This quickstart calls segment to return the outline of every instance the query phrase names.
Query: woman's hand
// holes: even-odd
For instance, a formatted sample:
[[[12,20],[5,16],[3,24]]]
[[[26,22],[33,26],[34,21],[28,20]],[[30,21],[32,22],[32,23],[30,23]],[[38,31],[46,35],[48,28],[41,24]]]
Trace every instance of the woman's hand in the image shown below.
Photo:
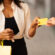
[[[53,17],[49,19],[47,23],[47,26],[54,26],[55,24],[55,17]]]
[[[32,21],[31,27],[36,29],[38,26],[38,19],[39,19],[41,18],[37,17]]]
[[[36,28],[38,28],[38,21],[39,17],[36,17],[33,21],[30,28],[28,33],[30,37],[33,37],[36,31]]]
[[[13,36],[14,36],[13,30],[12,30],[8,28],[6,29],[2,32],[0,34],[0,40],[13,40]]]

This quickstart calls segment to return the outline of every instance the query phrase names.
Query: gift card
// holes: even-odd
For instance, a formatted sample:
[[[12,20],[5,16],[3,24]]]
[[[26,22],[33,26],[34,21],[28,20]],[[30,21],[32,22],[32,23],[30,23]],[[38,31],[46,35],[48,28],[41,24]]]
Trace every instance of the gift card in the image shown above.
[[[48,20],[48,18],[42,18],[38,20],[39,24],[37,25],[46,25]]]

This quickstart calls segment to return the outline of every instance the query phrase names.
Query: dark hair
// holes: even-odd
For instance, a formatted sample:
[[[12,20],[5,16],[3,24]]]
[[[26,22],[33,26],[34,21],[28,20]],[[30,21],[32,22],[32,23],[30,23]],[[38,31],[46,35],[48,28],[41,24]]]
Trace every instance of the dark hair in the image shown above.
[[[18,0],[13,0],[16,5],[21,8],[22,8],[20,4],[22,1]],[[4,3],[3,2],[3,0],[0,0],[0,4]]]

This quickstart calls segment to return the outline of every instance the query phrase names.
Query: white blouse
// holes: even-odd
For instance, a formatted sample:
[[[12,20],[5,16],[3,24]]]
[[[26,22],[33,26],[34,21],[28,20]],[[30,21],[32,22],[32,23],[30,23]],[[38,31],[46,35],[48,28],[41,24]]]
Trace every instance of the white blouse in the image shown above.
[[[20,9],[13,1],[11,5],[11,6],[13,10],[13,14],[16,22],[20,31],[21,32],[17,33],[18,34],[14,36],[14,39],[20,39],[24,37],[24,36],[30,38],[28,34],[28,31],[30,27],[31,23],[30,14],[30,10],[27,4],[25,3],[21,3],[22,9]],[[4,9],[4,5],[2,3],[0,6],[0,32],[2,32],[5,28],[5,17],[2,11]]]

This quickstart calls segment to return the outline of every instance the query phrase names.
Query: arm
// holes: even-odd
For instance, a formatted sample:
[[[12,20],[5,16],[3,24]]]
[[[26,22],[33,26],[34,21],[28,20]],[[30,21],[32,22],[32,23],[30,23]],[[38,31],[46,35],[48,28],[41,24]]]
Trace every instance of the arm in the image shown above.
[[[32,22],[32,23],[29,30],[29,36],[32,37],[35,35],[36,31],[36,30],[38,27],[38,21],[39,17],[36,17]]]
[[[31,24],[30,12],[30,10],[27,4],[25,4],[25,22],[26,20],[25,25],[26,23],[25,28],[26,26],[25,31],[25,35],[29,38],[33,37],[36,32],[36,28],[38,27],[38,18],[40,17],[35,18],[32,22]]]

